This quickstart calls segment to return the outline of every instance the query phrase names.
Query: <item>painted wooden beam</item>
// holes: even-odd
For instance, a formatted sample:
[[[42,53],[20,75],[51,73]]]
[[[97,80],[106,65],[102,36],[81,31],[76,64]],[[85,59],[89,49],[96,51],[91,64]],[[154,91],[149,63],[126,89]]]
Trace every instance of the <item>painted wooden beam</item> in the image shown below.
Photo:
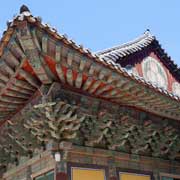
[[[36,89],[36,87],[35,87],[26,81],[15,78],[13,78],[12,83],[16,86],[20,88],[23,88],[31,91],[35,91]]]
[[[29,95],[31,96],[34,92],[34,91],[26,89],[22,87],[21,89],[20,87],[13,85],[15,86],[12,86],[8,89],[13,91],[16,92],[20,92],[24,94]]]
[[[31,34],[35,45],[40,52],[42,50],[41,47],[40,43],[38,39],[36,29],[35,28],[31,30]]]
[[[80,60],[79,67],[79,71],[82,72],[83,72],[86,66],[87,60],[86,58],[81,58]]]
[[[44,34],[42,37],[42,49],[43,53],[47,54],[48,42],[48,35]]]
[[[89,86],[88,92],[93,94],[99,86],[101,83],[101,82],[102,81],[98,80],[94,82],[93,83],[90,87]]]
[[[0,59],[0,71],[3,72],[3,71],[8,73],[10,76],[14,74],[15,72],[4,60]]]
[[[22,60],[26,58],[26,56],[24,52],[24,50],[22,46],[19,46],[19,42],[17,42],[17,39],[19,39],[14,37],[14,39],[12,39],[10,43],[9,42],[8,47],[15,57],[19,59],[20,60]]]
[[[61,51],[62,47],[61,44],[56,44],[55,53],[55,60],[58,64],[61,60]]]
[[[19,66],[20,62],[19,63],[18,57],[17,57],[9,50],[5,51],[5,54],[3,56],[3,58],[6,62],[14,67],[15,67]]]
[[[84,84],[83,85],[82,89],[85,91],[89,89],[89,88],[93,82],[94,81],[93,77],[88,77]]]
[[[113,90],[112,86],[111,86],[108,84],[107,84],[101,88],[98,89],[95,93],[96,95],[100,95],[105,92],[109,92],[107,91],[111,89],[111,92]]]
[[[12,103],[12,102],[16,104],[20,104],[25,103],[26,100],[21,98],[12,97],[4,95],[3,95],[1,96],[0,97],[0,101],[11,103]]]
[[[69,85],[74,86],[73,73],[71,69],[68,69],[66,73],[66,80]]]
[[[51,76],[53,76],[53,75],[49,69],[49,68],[46,64],[39,50],[38,49],[37,41],[35,40],[39,40],[36,37],[36,35],[33,36],[33,31],[31,34],[31,31],[27,25],[24,25],[27,27],[19,27],[20,32],[21,32],[21,28],[26,28],[27,33],[25,34],[27,35],[22,34],[18,32],[17,35],[17,37],[27,57],[28,61],[33,69],[40,80],[41,82],[46,84],[52,82],[52,80],[48,73],[50,73]],[[44,44],[44,40],[42,43],[42,51],[47,51],[47,49]]]
[[[41,87],[40,86],[40,82],[36,79],[38,78],[36,78],[26,71],[25,71],[22,69],[20,69],[19,72],[19,74],[25,78],[31,85],[37,88]]]
[[[82,87],[83,81],[83,74],[82,73],[78,73],[75,81],[75,87],[79,89]]]
[[[6,83],[7,81],[8,83],[9,77],[5,75],[0,71],[0,79]]]
[[[4,102],[2,101],[0,101],[0,107],[5,108],[7,108],[5,107],[15,109],[19,106],[17,104]]]
[[[6,95],[14,97],[23,98],[24,99],[28,99],[29,97],[29,95],[25,94],[23,94],[20,90],[20,92],[8,90],[7,91]]]
[[[57,65],[56,63],[56,69],[58,76],[62,83],[65,83],[65,78],[63,70],[61,66],[62,65],[58,63]]]
[[[0,80],[0,88],[2,89],[6,87],[6,83],[4,81]]]

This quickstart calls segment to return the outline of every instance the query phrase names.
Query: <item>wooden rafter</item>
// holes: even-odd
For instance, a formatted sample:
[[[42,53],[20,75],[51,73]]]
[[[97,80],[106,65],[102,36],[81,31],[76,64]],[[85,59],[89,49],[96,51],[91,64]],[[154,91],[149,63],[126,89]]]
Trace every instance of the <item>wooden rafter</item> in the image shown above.
[[[17,68],[15,67],[19,66],[20,63],[17,57],[14,55],[13,54],[10,50],[7,50],[3,55],[4,58],[3,58],[9,65],[10,63],[12,67]]]
[[[63,70],[61,66],[61,64],[56,64],[56,67],[55,67],[59,78],[62,83],[65,83],[65,79]]]
[[[14,108],[15,110],[18,106],[18,104],[11,103],[0,101],[0,107],[4,108],[8,108],[9,107],[10,108]]]
[[[32,31],[32,34],[26,23],[21,27],[19,27],[19,29],[24,28],[26,28],[26,35],[19,33],[17,33],[17,37],[22,47],[28,58],[28,60],[33,69],[36,73],[36,74],[42,83],[48,83],[52,82],[52,79],[55,78],[55,77],[51,71],[50,70],[46,63],[43,59],[43,58],[40,52],[41,52],[40,49],[41,49],[40,44],[39,44],[37,39],[35,30]],[[42,42],[42,46],[44,46],[43,44]]]
[[[26,103],[24,102],[28,99],[13,97],[5,95],[1,95],[0,97],[0,101],[6,102],[9,103],[21,104]]]
[[[26,81],[17,79],[18,78],[13,78],[12,83],[16,86],[20,88],[23,88],[31,91],[35,91],[36,89],[37,88],[31,85],[31,84]]]
[[[13,69],[11,68],[13,67],[9,67],[11,66],[7,64],[4,60],[0,59],[0,68],[1,72],[5,72],[10,76],[14,74],[15,73]]]
[[[6,83],[7,83],[9,79],[8,76],[4,75],[0,70],[0,79]]]
[[[10,86],[10,90],[16,92],[20,92],[27,95],[31,95],[35,92],[34,91],[26,89],[22,87],[21,88],[15,85],[11,87]]]
[[[9,90],[8,89],[6,94],[9,96],[20,98],[27,99],[29,98],[29,95],[25,94],[21,92]]]
[[[39,82],[36,78],[26,71],[22,69],[20,69],[19,72],[19,74],[27,80],[33,87],[38,88],[40,87],[40,83]]]

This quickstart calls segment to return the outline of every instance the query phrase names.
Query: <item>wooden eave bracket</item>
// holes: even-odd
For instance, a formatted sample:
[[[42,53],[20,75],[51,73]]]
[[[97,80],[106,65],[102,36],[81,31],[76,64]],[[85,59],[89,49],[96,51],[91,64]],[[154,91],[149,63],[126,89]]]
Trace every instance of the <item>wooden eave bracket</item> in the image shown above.
[[[27,57],[28,61],[35,72],[37,76],[43,84],[48,84],[52,82],[52,76],[54,77],[50,71],[43,58],[41,54],[41,48],[38,42],[35,32],[35,30],[32,30],[32,33],[26,20],[23,23],[19,24],[17,30],[16,34],[19,41]]]

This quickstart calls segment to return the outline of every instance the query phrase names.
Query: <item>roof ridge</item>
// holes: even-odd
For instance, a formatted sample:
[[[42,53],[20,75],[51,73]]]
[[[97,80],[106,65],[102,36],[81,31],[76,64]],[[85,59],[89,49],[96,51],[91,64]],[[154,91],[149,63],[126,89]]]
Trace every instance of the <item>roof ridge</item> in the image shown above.
[[[127,47],[128,47],[141,41],[147,38],[152,38],[152,40],[156,39],[154,35],[151,34],[149,30],[146,30],[144,33],[134,39],[129,41],[129,42],[124,43],[120,45],[119,45],[109,48],[95,52],[95,54],[99,55],[100,56],[115,50],[120,49]]]

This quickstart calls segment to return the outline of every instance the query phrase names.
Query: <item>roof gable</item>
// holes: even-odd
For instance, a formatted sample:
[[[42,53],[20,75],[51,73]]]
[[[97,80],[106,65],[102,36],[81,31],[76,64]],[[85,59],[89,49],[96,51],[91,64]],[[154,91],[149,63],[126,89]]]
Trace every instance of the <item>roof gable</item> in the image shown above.
[[[121,45],[110,48],[97,52],[97,55],[101,56],[103,58],[108,58],[106,59],[112,58],[115,62],[119,61],[117,60],[122,60],[123,58],[142,50],[149,45],[150,45],[155,38],[155,37],[150,34],[148,30],[147,32],[144,33],[144,34],[137,38],[132,41],[129,42]],[[113,57],[115,58],[113,59],[112,57]]]
[[[124,67],[128,64],[134,63],[139,60],[138,56],[142,57],[140,58],[141,60],[146,56],[147,56],[152,52],[154,52],[158,57],[158,58],[170,72],[174,78],[178,81],[180,81],[180,69],[174,62],[161,46],[159,42],[154,35],[151,34],[149,30],[147,30],[144,34],[132,41],[119,46],[114,47],[101,51],[97,52],[97,55],[101,58],[105,59],[106,60],[111,60],[122,65]]]

